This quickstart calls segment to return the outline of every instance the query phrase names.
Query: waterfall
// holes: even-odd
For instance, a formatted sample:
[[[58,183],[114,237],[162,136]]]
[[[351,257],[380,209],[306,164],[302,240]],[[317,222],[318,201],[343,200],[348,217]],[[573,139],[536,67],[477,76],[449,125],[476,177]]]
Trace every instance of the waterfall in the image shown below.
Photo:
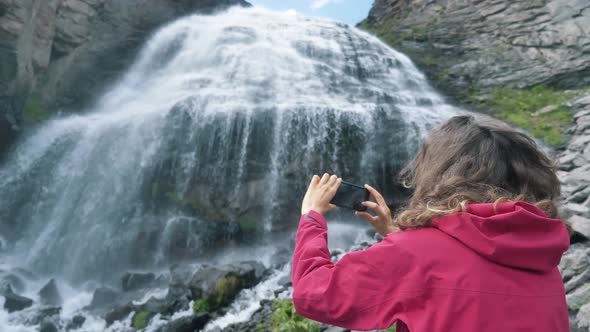
[[[415,151],[419,140],[429,128],[455,112],[428,84],[408,58],[369,35],[343,23],[286,13],[236,8],[215,16],[195,15],[181,18],[158,31],[146,43],[132,66],[88,111],[57,118],[43,125],[21,141],[0,168],[0,230],[4,260],[42,274],[52,274],[71,281],[109,278],[114,272],[132,268],[151,268],[186,259],[204,258],[208,252],[229,242],[247,244],[250,238],[267,239],[277,232],[292,229],[296,225],[300,201],[311,175],[329,171],[353,182],[374,184],[391,195],[396,173]]]

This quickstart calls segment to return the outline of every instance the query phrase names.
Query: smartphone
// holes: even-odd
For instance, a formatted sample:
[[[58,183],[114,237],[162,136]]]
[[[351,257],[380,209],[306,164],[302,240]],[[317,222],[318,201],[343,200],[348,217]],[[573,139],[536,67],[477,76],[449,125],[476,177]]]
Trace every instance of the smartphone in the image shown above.
[[[361,202],[369,200],[370,194],[368,190],[362,186],[354,184],[344,181],[342,181],[338,189],[334,198],[332,199],[331,203],[337,206],[352,209],[358,211],[366,211],[367,207],[361,204]]]

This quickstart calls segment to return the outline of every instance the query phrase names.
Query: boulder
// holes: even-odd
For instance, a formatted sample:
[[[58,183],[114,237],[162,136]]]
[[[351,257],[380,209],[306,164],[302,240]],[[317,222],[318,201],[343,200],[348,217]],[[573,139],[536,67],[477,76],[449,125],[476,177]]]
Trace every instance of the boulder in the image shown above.
[[[580,328],[584,328],[585,331],[590,331],[590,303],[587,303],[581,307],[576,316],[577,326],[575,327]]]
[[[60,330],[57,323],[50,319],[44,319],[42,323],[40,325],[39,331],[42,332],[59,332]]]
[[[122,287],[123,291],[128,291],[141,289],[150,287],[155,283],[156,277],[154,273],[137,273],[127,272],[122,278]]]
[[[57,317],[59,317],[61,311],[61,307],[42,307],[39,311],[35,312],[32,318],[26,322],[32,325],[36,325],[39,324],[48,318]]]
[[[72,318],[72,319],[68,324],[66,327],[66,330],[71,330],[78,329],[83,326],[83,325],[86,320],[87,319],[83,316],[81,315],[77,315]]]
[[[29,298],[15,294],[11,290],[4,293],[3,295],[5,298],[4,308],[10,313],[11,312],[19,311],[32,306],[33,304],[33,300]]]
[[[134,310],[135,309],[132,303],[126,303],[128,304],[121,305],[116,307],[110,311],[105,315],[105,319],[107,326],[107,327],[111,325],[116,321],[122,320],[129,316]]]
[[[23,280],[17,275],[12,273],[8,273],[0,277],[0,294],[2,294],[3,290],[12,289],[10,290],[15,290],[17,292],[21,292],[25,290],[25,284]]]
[[[93,309],[106,307],[111,306],[115,302],[116,302],[119,297],[119,293],[111,288],[105,287],[101,287],[96,289],[93,295],[91,302],[87,307],[87,309]]]
[[[570,224],[574,232],[582,236],[586,239],[590,239],[590,219],[576,215],[574,215],[567,220]]]
[[[211,316],[207,313],[197,313],[197,314],[189,316],[182,317],[171,321],[156,330],[156,332],[187,332],[200,331],[206,324],[210,319]]]
[[[559,265],[559,269],[564,280],[565,283],[570,280],[590,267],[590,248],[585,245],[581,243],[577,243],[572,245],[563,255]]]
[[[265,271],[264,265],[257,262],[242,262],[234,264],[230,264],[218,267],[210,267],[202,268],[194,274],[189,285],[190,292],[194,300],[206,300],[209,310],[213,311],[223,307],[231,303],[231,302],[242,289],[252,287],[260,281]]]
[[[48,282],[38,293],[40,298],[40,302],[45,305],[58,306],[62,304],[63,300],[59,292],[58,288],[56,284],[55,279],[51,278]]]
[[[590,283],[587,283],[572,292],[566,295],[566,301],[569,309],[573,311],[577,311],[584,305],[590,302]]]

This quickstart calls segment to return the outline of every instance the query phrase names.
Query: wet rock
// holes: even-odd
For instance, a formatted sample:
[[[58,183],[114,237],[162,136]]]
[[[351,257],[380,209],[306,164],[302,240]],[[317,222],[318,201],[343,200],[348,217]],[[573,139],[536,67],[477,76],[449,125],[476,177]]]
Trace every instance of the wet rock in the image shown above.
[[[122,278],[122,287],[123,291],[127,291],[140,289],[147,288],[155,284],[156,278],[155,273],[135,273],[127,272]]]
[[[257,262],[241,262],[234,264],[230,264],[218,267],[210,267],[202,268],[193,275],[189,287],[193,299],[205,299],[208,303],[210,310],[215,310],[229,304],[242,289],[252,287],[260,281],[265,271],[264,265]]]
[[[61,307],[44,307],[34,314],[34,315],[31,320],[27,320],[27,324],[30,325],[35,325],[39,324],[48,318],[57,317],[59,316],[61,311]]]
[[[71,322],[69,322],[66,328],[66,330],[78,329],[83,325],[86,320],[87,319],[83,316],[81,315],[77,315],[72,318]]]
[[[132,327],[136,330],[140,330],[145,328],[149,323],[152,318],[156,315],[156,313],[145,310],[138,310],[133,314],[131,322],[131,327]]]
[[[106,307],[111,306],[117,300],[119,296],[118,292],[110,288],[106,287],[101,287],[96,289],[93,295],[91,302],[86,309],[93,309]]]
[[[32,306],[33,304],[33,300],[23,296],[18,295],[14,293],[11,290],[4,293],[3,295],[5,298],[4,308],[9,312],[19,311]]]
[[[15,274],[10,273],[0,277],[0,294],[2,294],[3,290],[5,290],[9,288],[16,291],[17,292],[21,292],[25,290],[25,284],[23,280],[18,276]]]
[[[40,302],[45,305],[58,306],[62,304],[63,300],[59,292],[55,279],[52,278],[38,293],[40,298]]]
[[[105,319],[107,326],[107,327],[111,325],[116,321],[122,320],[129,316],[135,309],[132,303],[129,303],[122,305],[115,308],[110,311],[105,315]]]
[[[41,322],[39,331],[42,332],[57,332],[60,330],[57,323],[52,320],[53,319],[44,319],[42,323]]]
[[[155,331],[159,332],[189,332],[198,331],[202,329],[210,319],[212,317],[207,313],[199,313],[194,315],[182,317],[169,322]]]

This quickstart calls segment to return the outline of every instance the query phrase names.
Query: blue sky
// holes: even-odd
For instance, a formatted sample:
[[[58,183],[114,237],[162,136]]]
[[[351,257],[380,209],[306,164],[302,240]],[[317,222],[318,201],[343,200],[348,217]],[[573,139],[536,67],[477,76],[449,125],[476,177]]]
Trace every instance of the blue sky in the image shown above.
[[[274,10],[283,11],[293,9],[302,14],[309,16],[317,16],[328,17],[343,22],[354,25],[366,17],[374,0],[247,0],[255,6],[259,6]]]

